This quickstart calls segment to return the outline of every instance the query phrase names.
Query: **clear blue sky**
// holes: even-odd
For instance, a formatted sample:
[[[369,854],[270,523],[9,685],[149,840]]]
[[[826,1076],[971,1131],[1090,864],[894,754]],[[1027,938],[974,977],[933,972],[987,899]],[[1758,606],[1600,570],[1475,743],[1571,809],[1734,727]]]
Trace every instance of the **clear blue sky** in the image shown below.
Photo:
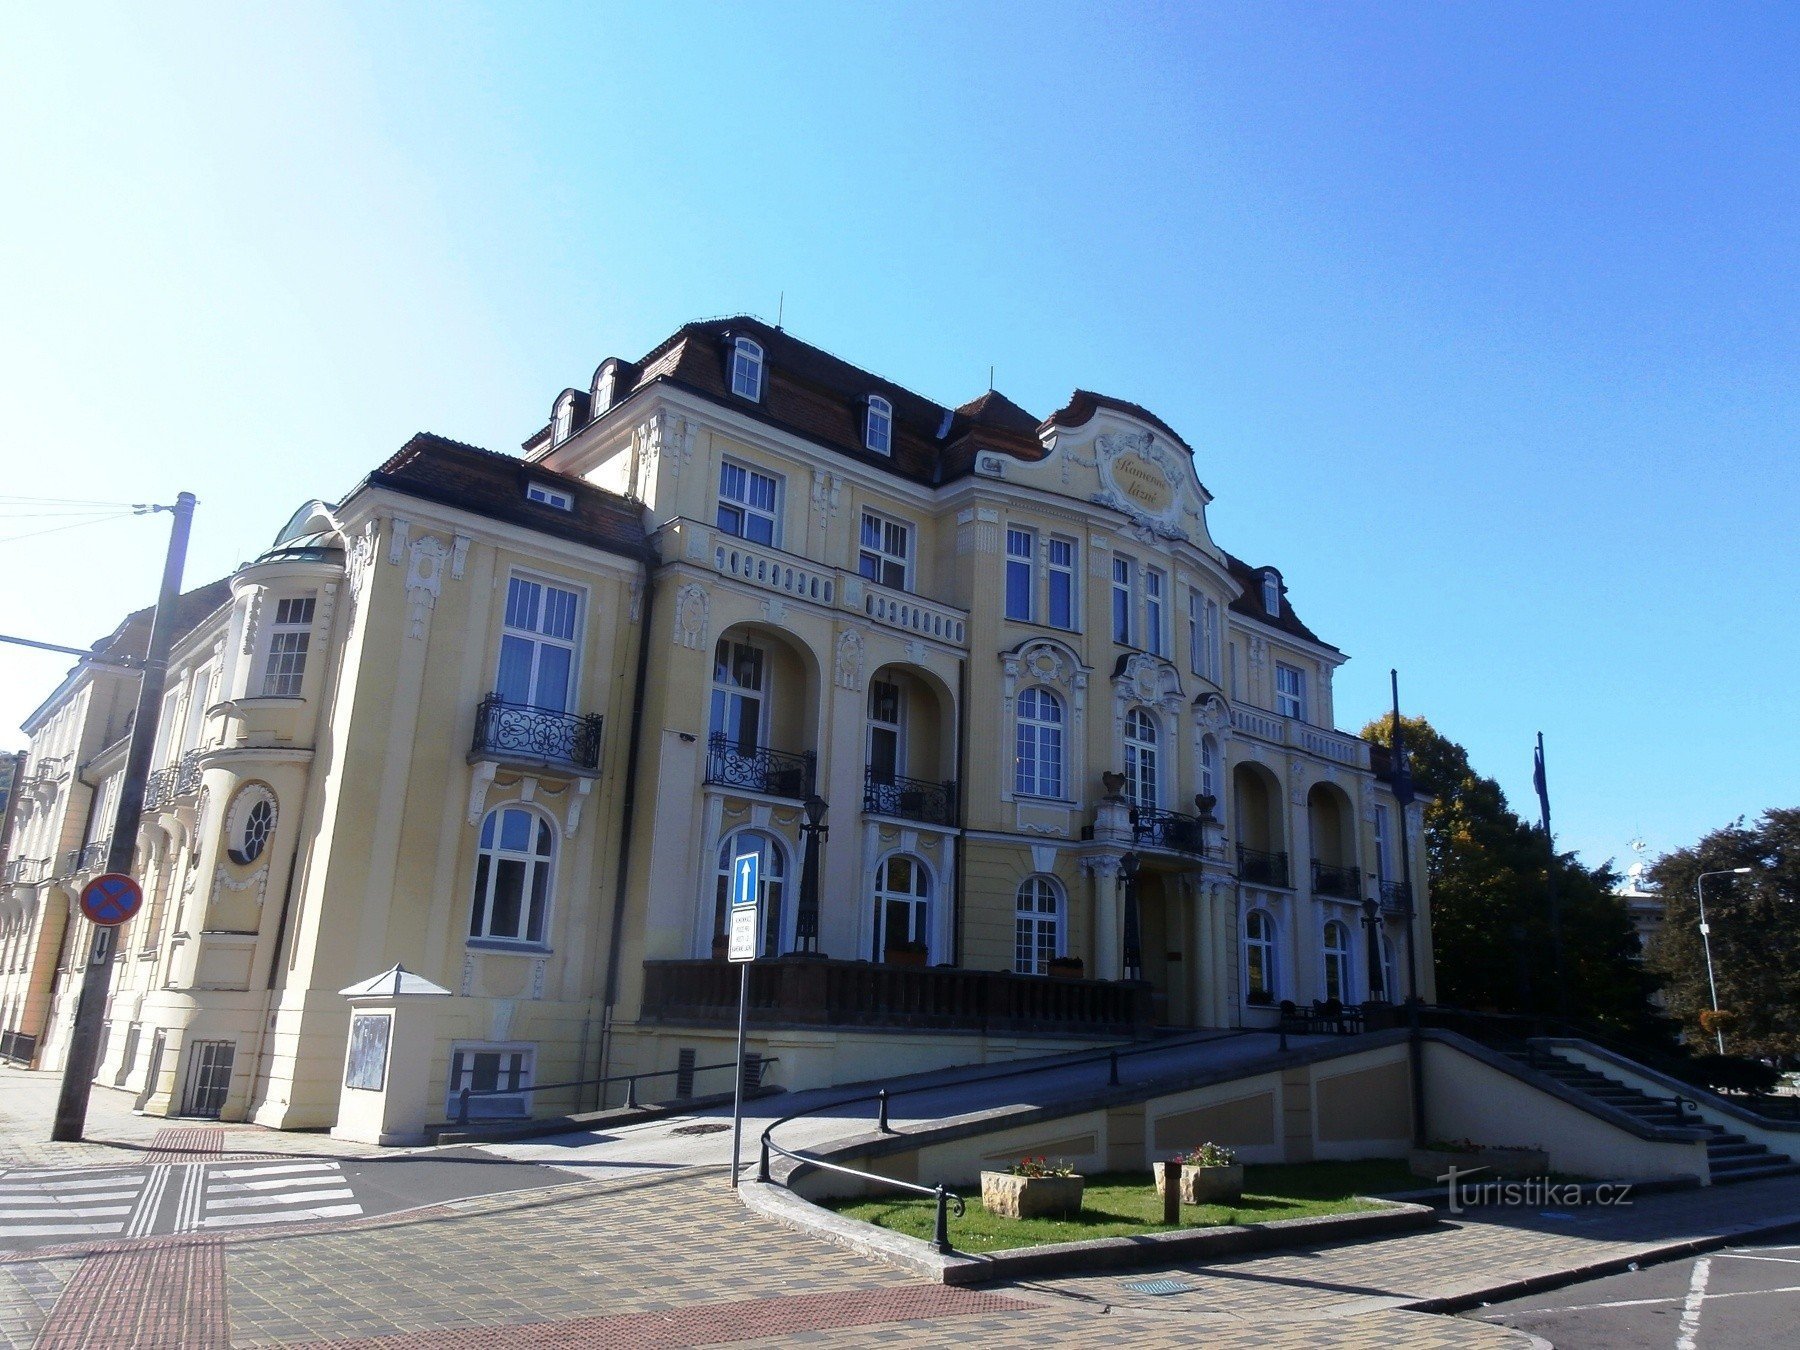
[[[996,5],[146,6],[13,5],[0,20],[0,444],[8,495],[139,500],[200,493],[190,580],[212,578],[261,548],[300,499],[338,495],[419,428],[510,450],[607,354],[637,355],[688,318],[785,306],[790,331],[936,399],[958,403],[996,384],[1041,416],[1080,384],[1147,404],[1196,445],[1218,540],[1252,562],[1280,565],[1302,616],[1354,658],[1338,678],[1339,724],[1354,728],[1385,706],[1388,667],[1400,667],[1404,702],[1453,737],[1528,810],[1531,741],[1546,733],[1560,842],[1599,863],[1640,833],[1658,852],[1747,813],[1796,804],[1800,371],[1800,8],[1777,5]],[[0,522],[0,631],[86,643],[152,595],[167,516],[14,538],[56,524],[7,504]],[[0,746],[66,664],[0,650]]]

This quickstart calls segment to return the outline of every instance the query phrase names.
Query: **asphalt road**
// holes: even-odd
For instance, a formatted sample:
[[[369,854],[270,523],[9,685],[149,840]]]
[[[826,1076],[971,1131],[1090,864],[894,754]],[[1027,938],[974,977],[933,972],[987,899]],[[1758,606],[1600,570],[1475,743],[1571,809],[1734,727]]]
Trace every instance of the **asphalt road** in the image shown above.
[[[1487,1306],[1464,1316],[1529,1332],[1564,1350],[1786,1350],[1800,1344],[1800,1245],[1769,1242],[1726,1249],[1563,1288],[1549,1293]]]

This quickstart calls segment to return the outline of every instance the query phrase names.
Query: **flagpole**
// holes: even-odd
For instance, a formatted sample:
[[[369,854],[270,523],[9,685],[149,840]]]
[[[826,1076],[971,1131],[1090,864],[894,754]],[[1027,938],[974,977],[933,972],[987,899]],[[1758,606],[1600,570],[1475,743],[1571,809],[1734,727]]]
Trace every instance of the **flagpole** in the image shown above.
[[[1559,903],[1555,874],[1557,858],[1552,835],[1543,736],[1539,731],[1535,752],[1533,781],[1540,802],[1542,826],[1547,851],[1546,874],[1546,893],[1551,929],[1553,964],[1557,994],[1558,1016],[1563,1019],[1568,1019],[1568,994],[1564,971],[1563,947]]]

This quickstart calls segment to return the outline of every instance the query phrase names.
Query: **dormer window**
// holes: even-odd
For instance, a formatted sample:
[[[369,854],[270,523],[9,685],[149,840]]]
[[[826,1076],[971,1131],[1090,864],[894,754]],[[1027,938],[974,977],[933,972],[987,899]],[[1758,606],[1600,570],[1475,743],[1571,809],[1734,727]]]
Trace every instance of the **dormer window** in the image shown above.
[[[557,401],[553,413],[552,444],[559,444],[571,435],[573,428],[573,394],[565,392]]]
[[[610,360],[602,364],[596,373],[592,386],[591,394],[593,413],[596,417],[608,410],[614,401],[617,369],[616,364]]]
[[[731,368],[731,389],[735,395],[753,401],[760,401],[762,394],[764,353],[761,345],[750,339],[741,337],[734,340]]]
[[[1263,605],[1267,614],[1272,617],[1280,617],[1281,585],[1278,573],[1271,569],[1263,573]]]
[[[892,428],[892,407],[887,400],[878,396],[870,396],[867,401],[865,429],[865,446],[872,452],[884,455],[891,454]]]
[[[527,489],[527,496],[529,500],[565,511],[571,511],[573,504],[572,495],[567,492],[553,488],[537,482],[531,482]]]

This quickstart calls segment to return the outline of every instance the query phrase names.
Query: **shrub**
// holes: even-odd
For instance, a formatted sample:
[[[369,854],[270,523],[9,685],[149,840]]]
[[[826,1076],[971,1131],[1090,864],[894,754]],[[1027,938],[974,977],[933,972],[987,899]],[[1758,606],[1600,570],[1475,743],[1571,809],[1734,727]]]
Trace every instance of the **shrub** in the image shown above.
[[[1206,1142],[1187,1153],[1177,1155],[1174,1161],[1189,1166],[1212,1167],[1228,1166],[1236,1161],[1235,1152],[1229,1148],[1212,1142]]]
[[[1042,1156],[1027,1158],[1023,1158],[1009,1165],[1008,1174],[1029,1178],[1067,1177],[1075,1175],[1075,1166],[1064,1159],[1050,1160]]]

